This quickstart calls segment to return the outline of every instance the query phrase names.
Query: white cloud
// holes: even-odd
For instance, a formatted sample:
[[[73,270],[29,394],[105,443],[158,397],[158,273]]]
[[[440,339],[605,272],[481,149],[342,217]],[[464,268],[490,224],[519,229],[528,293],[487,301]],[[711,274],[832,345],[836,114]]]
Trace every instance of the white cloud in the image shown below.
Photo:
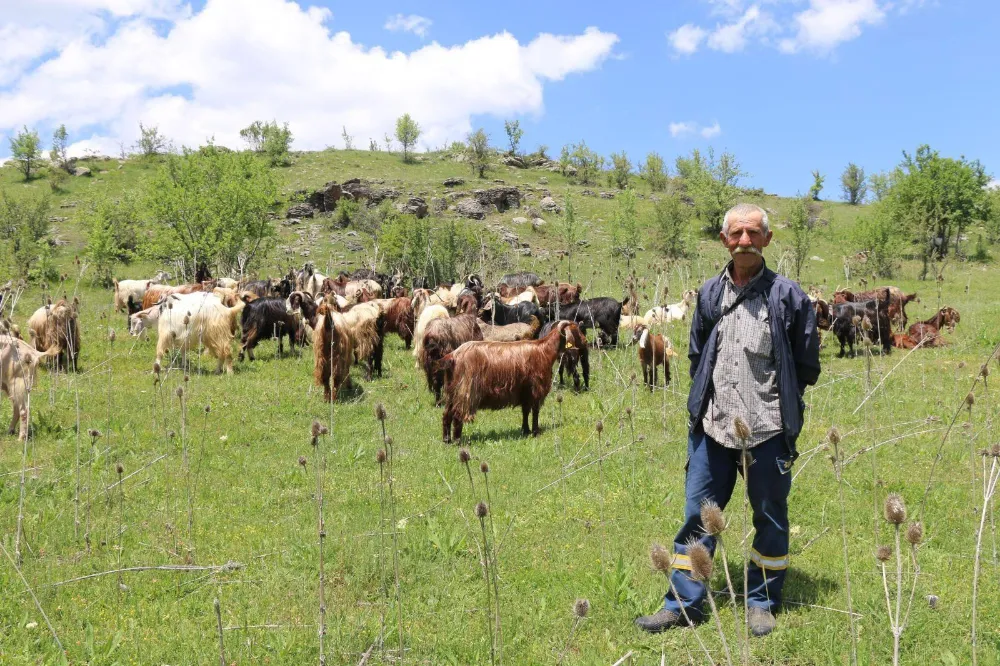
[[[317,149],[334,143],[342,125],[360,142],[392,131],[396,117],[407,111],[422,125],[422,146],[437,146],[465,135],[471,128],[471,116],[486,113],[502,116],[543,111],[543,85],[601,66],[619,38],[591,27],[579,35],[562,36],[543,34],[524,45],[506,31],[448,47],[434,42],[408,53],[363,47],[346,32],[331,33],[326,24],[331,16],[328,10],[302,7],[292,0],[208,0],[202,10],[172,19],[168,30],[155,29],[144,14],[121,20],[99,41],[84,33],[60,45],[58,53],[0,90],[0,131],[18,127],[65,123],[72,136],[85,128],[103,128],[74,147],[79,153],[85,146],[116,155],[120,139],[130,144],[136,139],[139,121],[155,125],[178,145],[199,145],[211,136],[221,145],[242,146],[238,131],[256,119],[289,121],[297,149]],[[157,10],[165,3],[148,0],[146,4]],[[119,0],[123,3],[141,4],[141,0]]]
[[[706,139],[710,139],[721,134],[721,127],[717,120],[712,126],[703,127],[700,131],[701,136]]]
[[[811,50],[819,52],[829,52],[842,42],[853,40],[861,35],[862,27],[866,25],[876,25],[885,19],[885,11],[873,0],[810,0],[809,8],[797,14],[794,18],[796,33],[794,37],[781,40],[779,47],[783,52],[792,53],[802,50]]]
[[[409,15],[397,14],[388,18],[384,28],[391,31],[397,31],[410,32],[422,38],[427,36],[426,35],[433,22],[428,18],[416,15]]]
[[[741,51],[745,48],[748,36],[765,33],[770,29],[771,21],[767,15],[762,13],[757,5],[751,5],[739,19],[732,23],[717,27],[708,38],[708,46],[714,50],[730,53]]]
[[[691,136],[698,135],[705,139],[711,139],[721,134],[721,127],[717,120],[712,126],[702,126],[698,123],[694,121],[679,121],[669,123],[669,131],[672,138],[683,138]]]
[[[676,52],[687,55],[695,53],[706,36],[708,31],[689,23],[680,27],[668,35],[668,40]]]

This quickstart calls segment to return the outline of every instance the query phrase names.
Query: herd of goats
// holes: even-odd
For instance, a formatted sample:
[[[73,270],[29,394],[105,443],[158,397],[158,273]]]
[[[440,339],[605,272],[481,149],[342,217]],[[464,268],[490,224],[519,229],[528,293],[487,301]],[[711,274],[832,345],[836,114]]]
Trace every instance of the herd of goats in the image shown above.
[[[668,338],[651,330],[685,318],[698,299],[695,291],[686,291],[679,303],[651,308],[643,315],[635,314],[635,297],[581,299],[582,285],[563,282],[547,284],[532,272],[519,272],[503,276],[494,290],[488,292],[477,274],[455,284],[433,286],[416,279],[408,289],[402,277],[364,269],[327,278],[308,264],[278,280],[242,282],[227,278],[212,278],[202,265],[194,283],[170,287],[159,279],[114,281],[114,310],[127,313],[130,334],[140,337],[153,330],[157,337],[154,371],[158,375],[174,354],[207,351],[218,363],[217,372],[233,372],[233,340],[241,329],[238,358],[254,358],[254,349],[261,340],[276,339],[280,356],[287,336],[290,346],[312,344],[315,355],[314,378],[330,402],[350,383],[350,367],[360,364],[367,380],[382,373],[383,341],[389,332],[398,335],[412,352],[438,405],[444,404],[443,441],[460,440],[464,423],[473,419],[478,409],[522,408],[522,434],[539,434],[538,413],[552,386],[557,361],[560,385],[568,374],[577,389],[589,389],[590,375],[588,331],[592,329],[596,346],[617,346],[621,330],[636,347],[645,385],[653,390],[661,367],[665,386],[670,380],[670,359],[677,356]],[[810,291],[820,329],[833,331],[840,344],[840,357],[862,339],[885,350],[943,345],[942,330],[954,331],[960,315],[951,307],[942,307],[933,318],[907,327],[906,305],[917,297],[893,286],[862,292],[837,290],[831,303],[815,290]],[[81,347],[78,299],[65,299],[39,307],[27,321],[31,342],[24,341],[16,324],[0,321],[0,384],[12,403],[11,435],[20,422],[20,438],[27,435],[29,393],[42,359],[50,359],[60,367],[75,371]]]

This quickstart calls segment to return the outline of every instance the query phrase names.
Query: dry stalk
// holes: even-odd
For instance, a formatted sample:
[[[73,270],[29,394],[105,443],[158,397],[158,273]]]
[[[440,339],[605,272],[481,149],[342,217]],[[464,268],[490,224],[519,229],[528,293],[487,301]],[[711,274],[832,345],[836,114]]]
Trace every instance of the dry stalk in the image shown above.
[[[573,638],[580,623],[585,619],[589,612],[590,608],[590,602],[586,599],[577,599],[573,607],[573,612],[574,620],[558,660],[557,665],[562,665],[566,654],[571,645]]]
[[[749,559],[748,547],[749,535],[749,519],[748,515],[749,497],[749,470],[751,459],[747,443],[751,433],[749,427],[741,417],[735,417],[734,422],[734,430],[741,444],[741,463],[745,490],[743,498],[743,521],[742,525],[743,537],[742,545],[743,567],[743,584],[744,618],[741,631],[743,636],[742,645],[742,660],[745,665],[749,664],[750,654],[748,589]]]
[[[380,421],[384,444],[387,452],[388,472],[389,505],[392,525],[393,559],[396,604],[397,612],[398,654],[397,659],[401,663],[405,660],[404,647],[402,598],[400,580],[398,530],[397,526],[395,497],[394,492],[394,474],[395,454],[393,438],[386,434],[385,420],[387,416],[384,406],[380,403],[376,406],[375,417]]]
[[[493,615],[491,593],[490,547],[485,524],[485,519],[489,511],[487,504],[481,501],[475,507],[475,513],[480,523],[483,542],[483,549],[482,547],[485,588],[487,605],[486,624],[486,629],[490,642],[490,657],[491,665],[496,666],[496,637],[493,626]]]
[[[857,632],[852,605],[852,599],[849,566],[850,566],[846,528],[846,505],[844,497],[842,470],[843,460],[839,448],[841,437],[837,428],[831,428],[828,434],[828,439],[833,448],[832,460],[838,487],[838,496],[840,507],[842,544],[843,548],[846,599],[851,635],[851,666],[857,666]]]
[[[316,494],[317,512],[317,531],[319,554],[319,580],[318,593],[319,627],[318,635],[319,643],[319,666],[325,666],[326,662],[324,647],[326,630],[325,576],[324,553],[324,545],[326,534],[323,513],[323,475],[325,471],[325,457],[320,454],[318,445],[320,435],[326,434],[326,428],[320,425],[318,421],[314,421],[312,427],[312,437],[311,442],[314,449],[314,461],[316,469],[316,478],[317,490]]]
[[[971,636],[973,666],[977,666],[978,662],[977,628],[978,612],[978,583],[981,566],[981,547],[987,509],[993,497],[1000,475],[1000,468],[998,468],[998,454],[1000,454],[1000,447],[994,445],[988,454],[992,459],[988,479],[984,478],[983,500],[979,525],[977,529],[973,579]]]
[[[213,603],[217,622],[219,642],[220,658],[220,666],[226,666],[223,626],[221,615],[221,608],[219,599],[216,597]]]
[[[490,553],[492,564],[492,581],[494,592],[494,603],[495,629],[498,657],[498,662],[502,664],[503,656],[502,628],[500,611],[499,572],[497,537],[493,520],[493,512],[489,510],[488,514],[491,540],[491,549]],[[487,506],[494,507],[489,484],[489,465],[484,460],[479,467],[483,475],[487,498]]]

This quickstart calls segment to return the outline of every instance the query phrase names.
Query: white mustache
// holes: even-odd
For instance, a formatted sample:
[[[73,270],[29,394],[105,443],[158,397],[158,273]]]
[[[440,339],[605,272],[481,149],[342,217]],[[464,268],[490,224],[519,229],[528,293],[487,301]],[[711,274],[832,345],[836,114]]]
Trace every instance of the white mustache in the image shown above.
[[[733,250],[732,254],[741,254],[746,253],[753,254],[758,256],[762,256],[762,252],[753,246],[747,247],[738,247]]]

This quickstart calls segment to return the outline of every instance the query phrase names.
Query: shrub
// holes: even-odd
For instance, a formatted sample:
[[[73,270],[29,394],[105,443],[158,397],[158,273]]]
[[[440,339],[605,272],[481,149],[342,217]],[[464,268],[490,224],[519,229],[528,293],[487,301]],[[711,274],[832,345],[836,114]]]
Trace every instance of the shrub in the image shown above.
[[[479,178],[484,178],[485,172],[491,168],[492,149],[489,144],[489,137],[482,128],[468,134],[465,154],[473,172],[477,174]]]
[[[841,182],[843,194],[843,199],[847,201],[850,205],[857,205],[864,201],[867,191],[866,177],[863,169],[852,162],[848,164],[841,176]]]
[[[792,201],[788,214],[788,228],[792,237],[791,245],[792,249],[794,275],[796,280],[800,280],[802,268],[811,248],[811,235],[813,226],[810,220],[809,209],[807,201],[800,197]]]
[[[668,258],[675,259],[686,257],[691,253],[690,224],[692,216],[691,208],[675,193],[656,203],[653,216],[653,225],[656,232],[659,250]]]
[[[421,132],[419,124],[407,113],[397,119],[395,134],[396,138],[403,148],[403,152],[404,162],[410,161],[411,157],[410,153],[416,144]]]
[[[870,214],[858,218],[853,229],[853,239],[857,246],[868,254],[868,264],[876,275],[888,278],[893,277],[903,245],[903,236],[892,215],[884,205],[876,205],[871,208]]]
[[[50,160],[53,166],[53,170],[61,169],[65,169],[67,165],[67,155],[68,133],[64,124],[62,124],[53,132],[52,146],[50,152]]]
[[[166,137],[159,133],[157,126],[147,127],[140,121],[140,137],[135,146],[143,157],[150,157],[170,151],[170,142]]]
[[[33,276],[32,269],[41,256],[49,250],[47,240],[50,227],[49,218],[50,202],[47,197],[36,197],[28,195],[18,198],[3,189],[0,193],[0,237],[4,242],[0,244],[0,257],[10,273],[23,276]]]
[[[507,120],[504,124],[506,133],[510,147],[510,155],[516,155],[524,132],[520,127],[519,120]]]
[[[628,188],[616,196],[617,206],[611,222],[611,230],[612,254],[625,257],[628,266],[635,256],[639,245],[639,238],[638,221],[636,209],[636,198],[634,190]]]
[[[11,158],[16,164],[18,169],[24,176],[25,181],[30,180],[33,171],[37,168],[41,155],[41,145],[38,133],[34,130],[29,131],[25,125],[23,130],[9,140]]]
[[[91,202],[83,212],[83,225],[88,237],[84,251],[95,271],[94,279],[97,284],[105,287],[110,285],[113,277],[114,267],[120,263],[130,264],[138,249],[138,233],[141,199],[137,192],[127,190],[116,198],[100,196]]]
[[[627,188],[632,171],[632,166],[626,152],[622,151],[621,153],[612,153],[611,158],[611,168],[608,174],[608,185],[623,190]]]
[[[595,183],[598,175],[603,168],[604,162],[604,158],[595,152],[589,149],[584,141],[572,146],[572,150],[569,155],[570,163],[577,169],[576,178],[582,184],[586,185]]]
[[[667,176],[665,164],[663,159],[657,152],[651,152],[647,155],[645,163],[641,165],[639,169],[641,177],[646,181],[652,191],[662,191],[666,189],[667,181]]]
[[[334,225],[344,228],[350,225],[353,220],[360,210],[360,205],[354,200],[345,198],[341,198],[337,203],[333,216]]]
[[[814,180],[813,184],[810,188],[809,193],[810,198],[815,201],[819,201],[819,195],[824,186],[825,176],[820,174],[819,170],[813,170],[812,175]]]

